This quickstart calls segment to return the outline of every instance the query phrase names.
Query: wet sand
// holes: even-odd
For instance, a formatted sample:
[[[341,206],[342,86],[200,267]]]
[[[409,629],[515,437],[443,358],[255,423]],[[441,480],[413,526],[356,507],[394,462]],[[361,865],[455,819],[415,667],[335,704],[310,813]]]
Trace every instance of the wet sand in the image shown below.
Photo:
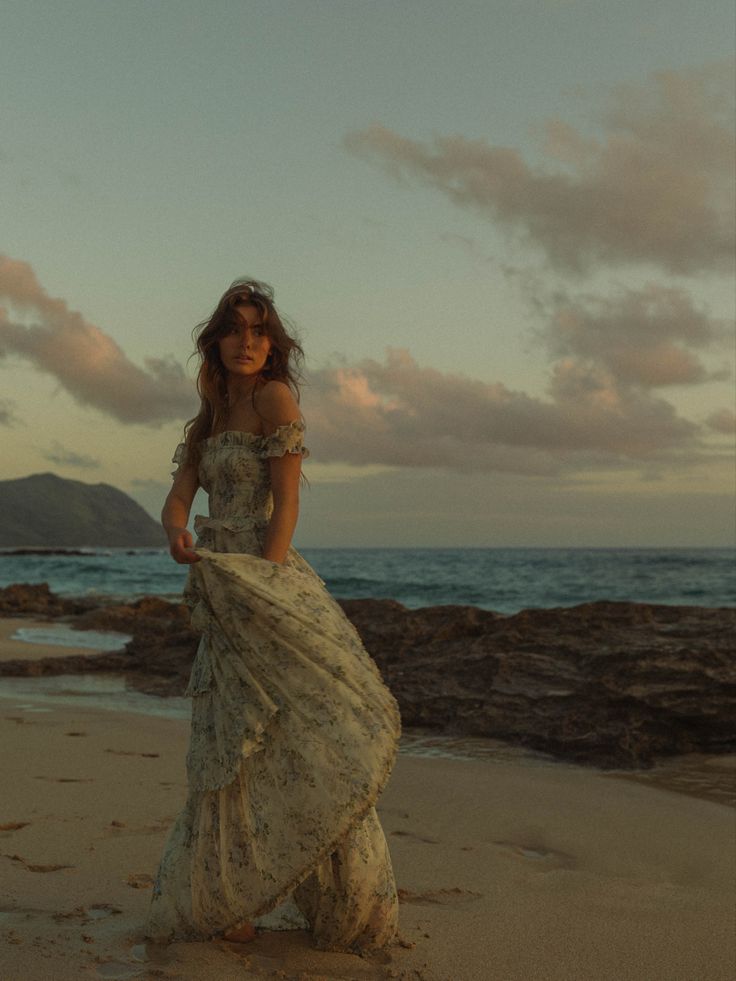
[[[401,899],[400,940],[385,961],[314,951],[304,930],[264,931],[252,944],[192,943],[159,947],[145,943],[141,932],[165,835],[186,794],[187,720],[32,698],[0,698],[1,763],[0,848],[3,888],[0,903],[0,977],[12,981],[149,978],[215,981],[246,978],[319,979],[395,978],[416,981],[576,981],[682,981],[731,979],[736,972],[733,930],[736,813],[722,804],[640,783],[635,775],[611,775],[550,760],[487,740],[446,740],[411,732],[377,808],[389,843]]]
[[[474,979],[619,979],[711,981],[733,977],[733,904],[734,812],[722,805],[613,779],[573,766],[400,756],[378,809],[390,847],[401,898],[401,936],[407,945],[395,947],[387,964],[312,950],[305,931],[264,932],[248,949],[220,942],[147,946],[140,933],[165,833],[184,799],[187,722],[77,707],[18,711],[5,702],[0,717],[3,741],[0,831],[4,892],[0,913],[0,977],[21,981],[127,977],[202,979],[280,977]]]

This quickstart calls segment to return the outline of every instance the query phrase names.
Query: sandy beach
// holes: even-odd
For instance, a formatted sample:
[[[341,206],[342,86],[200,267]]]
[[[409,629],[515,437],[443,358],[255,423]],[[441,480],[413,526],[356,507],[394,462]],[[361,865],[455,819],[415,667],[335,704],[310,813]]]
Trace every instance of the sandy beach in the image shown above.
[[[252,944],[190,943],[158,947],[144,942],[141,930],[164,837],[184,798],[187,721],[39,700],[5,696],[0,701],[3,742],[0,823],[2,874],[0,976],[5,981],[74,981],[85,978],[239,979],[244,978],[329,979],[395,978],[434,981],[637,979],[644,981],[724,981],[734,976],[733,912],[736,820],[727,806],[567,764],[525,758],[462,760],[401,755],[377,808],[389,843],[401,900],[400,941],[383,960],[315,951],[303,930],[263,931]],[[0,659],[41,656],[35,645],[8,640],[17,622],[3,620]]]

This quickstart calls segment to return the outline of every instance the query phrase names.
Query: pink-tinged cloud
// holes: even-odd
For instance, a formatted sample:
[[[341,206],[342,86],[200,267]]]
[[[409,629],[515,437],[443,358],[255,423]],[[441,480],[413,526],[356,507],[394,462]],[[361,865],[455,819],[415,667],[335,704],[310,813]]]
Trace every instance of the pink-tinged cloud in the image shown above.
[[[713,318],[705,311],[696,307],[691,296],[683,290],[650,283],[639,289],[622,289],[611,297],[585,296],[571,298],[559,291],[552,302],[553,308],[547,338],[554,355],[560,357],[570,356],[605,367],[619,383],[650,388],[680,384],[694,384],[727,376],[723,369],[710,370],[695,352],[719,345],[728,335],[726,323]]]
[[[676,460],[684,464],[703,452],[698,425],[678,416],[672,405],[652,393],[654,386],[678,380],[702,381],[709,373],[697,363],[675,364],[675,352],[708,346],[718,335],[718,329],[679,292],[652,286],[607,300],[586,297],[576,302],[558,293],[547,312],[550,322],[545,338],[554,350],[548,394],[540,398],[505,386],[419,366],[407,349],[388,349],[384,361],[343,362],[309,373],[303,396],[314,460],[420,468],[436,467],[466,471],[500,471],[544,475],[599,466]],[[54,377],[80,402],[92,406],[122,422],[155,424],[166,419],[183,420],[193,414],[194,387],[177,364],[167,359],[149,359],[144,370],[131,363],[117,344],[104,332],[69,310],[62,299],[47,297],[26,263],[0,258],[0,293],[15,309],[33,313],[39,322],[27,326],[0,314],[0,354],[22,356]],[[665,352],[668,356],[654,373],[653,362]]]
[[[49,297],[39,283],[30,264],[0,255],[0,300],[19,313],[30,314],[36,321],[30,324],[12,321],[7,310],[0,308],[0,357],[16,356],[26,359],[42,371],[56,378],[80,404],[92,406],[124,423],[141,423],[157,425],[165,421],[190,417],[196,409],[197,400],[192,385],[180,365],[170,358],[146,359],[142,368],[130,361],[116,342],[98,327],[85,321],[81,314],[70,310],[62,299]]]
[[[377,123],[345,136],[344,146],[355,155],[377,164],[397,180],[411,179],[435,188],[455,203],[474,210],[543,251],[554,268],[580,273],[600,264],[652,263],[673,273],[732,270],[734,241],[734,142],[733,137],[734,63],[718,63],[699,70],[654,72],[645,84],[614,87],[609,104],[599,120],[602,136],[587,136],[562,119],[547,120],[544,151],[550,163],[544,166],[529,164],[519,150],[461,136],[436,136],[430,144],[411,139]]]
[[[562,360],[555,366],[548,400],[496,385],[419,366],[406,349],[388,349],[383,363],[368,358],[353,365],[341,364],[310,373],[304,401],[315,458],[325,462],[375,463],[411,467],[445,467],[466,471],[501,471],[540,474],[634,460],[655,459],[696,450],[698,426],[678,416],[672,405],[641,390],[622,391],[614,378],[602,368],[586,368],[578,362]]]
[[[535,309],[547,319],[540,336],[552,355],[547,394],[543,397],[419,366],[406,349],[388,349],[384,363],[368,359],[355,364],[341,363],[311,374],[307,400],[311,436],[319,459],[416,467],[437,466],[463,470],[493,470],[543,474],[566,470],[678,459],[684,465],[706,454],[701,427],[679,415],[671,403],[654,393],[663,386],[704,383],[727,373],[709,368],[700,354],[714,348],[718,359],[727,326],[697,307],[689,293],[651,282],[638,289],[621,289],[609,296],[584,295],[572,298],[559,289],[545,298],[534,286]]]

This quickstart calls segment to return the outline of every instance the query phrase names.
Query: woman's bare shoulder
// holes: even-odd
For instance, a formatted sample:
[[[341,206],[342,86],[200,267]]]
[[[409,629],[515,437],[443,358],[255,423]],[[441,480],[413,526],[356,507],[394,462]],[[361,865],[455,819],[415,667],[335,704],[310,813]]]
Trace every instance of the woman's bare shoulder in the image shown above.
[[[268,380],[260,389],[257,396],[257,407],[260,413],[268,420],[274,423],[288,422],[299,417],[300,413],[298,405],[291,389],[285,382],[278,380]]]

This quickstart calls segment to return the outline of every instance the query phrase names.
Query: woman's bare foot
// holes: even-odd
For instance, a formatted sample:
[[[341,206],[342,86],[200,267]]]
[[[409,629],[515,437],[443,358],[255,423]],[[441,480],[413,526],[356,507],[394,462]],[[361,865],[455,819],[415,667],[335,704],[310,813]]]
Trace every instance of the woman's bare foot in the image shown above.
[[[238,926],[225,931],[223,934],[223,939],[229,942],[244,943],[251,941],[258,935],[254,925],[247,921]]]

